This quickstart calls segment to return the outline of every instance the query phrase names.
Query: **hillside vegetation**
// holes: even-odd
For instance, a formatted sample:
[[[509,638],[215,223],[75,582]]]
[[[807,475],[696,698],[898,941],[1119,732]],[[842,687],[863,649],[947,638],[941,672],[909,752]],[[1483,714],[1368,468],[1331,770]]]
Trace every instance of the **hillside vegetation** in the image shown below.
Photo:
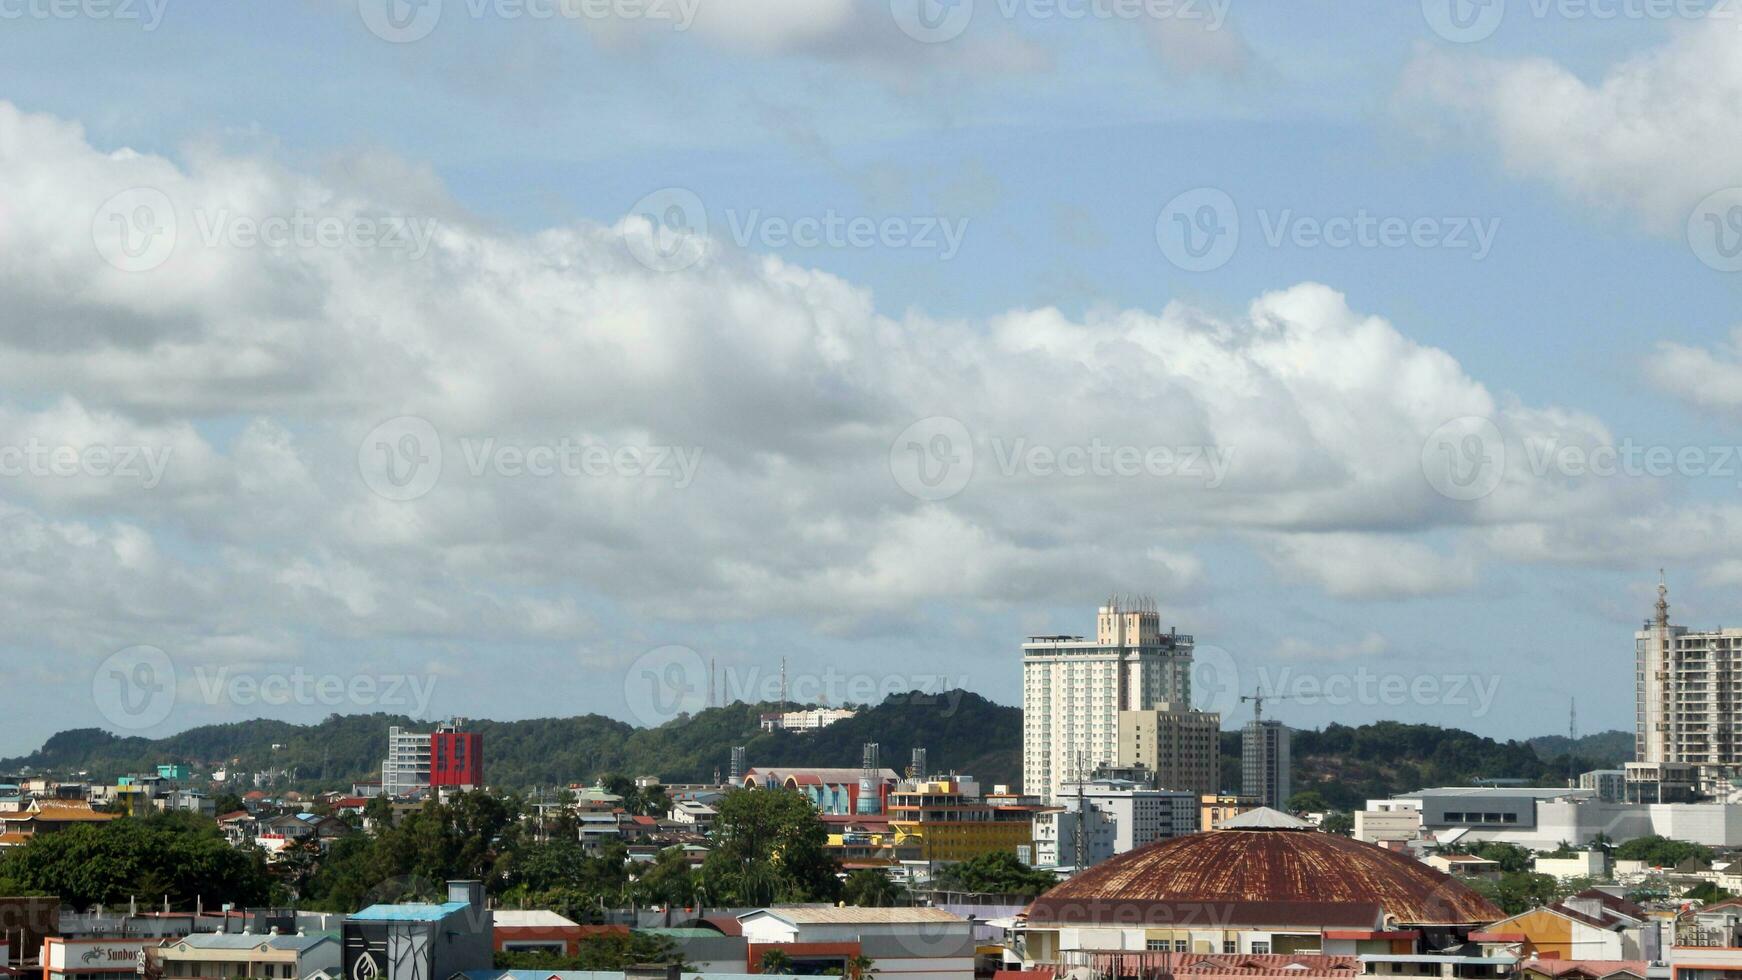
[[[964,691],[901,694],[815,733],[760,732],[757,718],[775,705],[735,703],[644,729],[598,715],[503,722],[476,720],[469,725],[484,736],[489,783],[513,791],[590,781],[608,774],[656,774],[669,781],[701,781],[728,770],[731,746],[745,745],[751,765],[859,766],[862,742],[879,742],[883,766],[902,772],[914,746],[927,747],[931,769],[972,774],[986,786],[1021,783],[1021,711]],[[1294,789],[1317,791],[1329,805],[1342,809],[1427,786],[1466,783],[1485,778],[1523,779],[1542,785],[1562,784],[1568,771],[1615,767],[1631,752],[1631,737],[1612,731],[1580,739],[1569,762],[1564,736],[1503,742],[1455,729],[1391,722],[1294,732]],[[0,773],[28,768],[63,773],[87,771],[97,780],[150,769],[162,762],[184,762],[202,771],[222,765],[244,772],[284,770],[291,788],[334,788],[378,773],[388,726],[428,727],[407,717],[377,714],[332,717],[307,726],[267,720],[201,727],[156,740],[83,729],[56,734],[30,756],[0,760]],[[1232,730],[1222,734],[1223,787],[1236,791],[1240,781],[1240,735]]]

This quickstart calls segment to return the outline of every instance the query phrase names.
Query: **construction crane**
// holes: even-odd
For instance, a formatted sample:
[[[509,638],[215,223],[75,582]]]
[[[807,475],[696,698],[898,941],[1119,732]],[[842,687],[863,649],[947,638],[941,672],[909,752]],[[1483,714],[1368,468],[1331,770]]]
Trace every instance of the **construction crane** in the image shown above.
[[[1262,721],[1262,706],[1266,700],[1288,700],[1296,695],[1285,694],[1279,695],[1275,694],[1265,695],[1261,689],[1255,688],[1254,695],[1243,695],[1239,698],[1242,703],[1250,701],[1254,703],[1254,722]]]

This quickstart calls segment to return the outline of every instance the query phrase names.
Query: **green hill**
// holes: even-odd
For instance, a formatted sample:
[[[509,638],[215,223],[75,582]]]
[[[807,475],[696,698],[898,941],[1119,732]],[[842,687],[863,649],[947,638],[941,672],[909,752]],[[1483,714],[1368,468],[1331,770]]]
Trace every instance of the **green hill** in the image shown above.
[[[644,730],[600,715],[503,722],[476,720],[469,725],[485,737],[487,778],[494,787],[519,790],[584,782],[606,774],[656,774],[669,781],[702,781],[728,769],[731,746],[746,745],[751,765],[858,766],[862,742],[879,742],[884,766],[902,771],[914,746],[927,747],[931,769],[974,774],[984,786],[1020,784],[1021,710],[955,690],[942,695],[902,694],[819,731],[805,734],[759,731],[759,715],[775,705],[735,703]],[[154,768],[158,763],[183,762],[202,772],[221,765],[243,772],[286,771],[290,789],[338,788],[378,773],[388,726],[427,727],[406,717],[377,714],[332,717],[309,726],[266,720],[197,728],[158,740],[117,736],[91,728],[57,734],[30,756],[0,760],[0,772],[18,772],[25,767],[65,774],[87,770],[97,780]],[[1315,790],[1332,806],[1344,809],[1427,786],[1468,783],[1483,778],[1523,779],[1542,785],[1561,784],[1569,769],[1564,736],[1502,742],[1460,730],[1391,722],[1295,731],[1293,745],[1295,791]],[[1626,733],[1609,732],[1580,739],[1570,764],[1575,771],[1613,766]],[[1222,733],[1223,787],[1237,791],[1240,781],[1240,733]]]
[[[861,714],[814,733],[760,732],[758,716],[776,705],[739,703],[680,718],[656,728],[642,729],[599,715],[504,722],[475,720],[468,727],[484,736],[487,778],[492,785],[512,789],[559,785],[609,774],[657,774],[670,781],[700,781],[728,768],[731,746],[746,745],[751,765],[858,766],[863,742],[878,741],[884,765],[902,771],[914,746],[925,746],[933,769],[970,773],[987,785],[1020,781],[1021,712],[967,692],[956,691],[934,696],[916,692],[892,696]],[[60,773],[87,772],[96,780],[152,769],[160,763],[182,762],[202,771],[224,766],[244,772],[286,771],[292,788],[337,787],[378,774],[388,726],[429,727],[402,715],[333,715],[319,724],[306,726],[266,720],[199,727],[161,739],[119,737],[93,728],[58,733],[30,756],[0,760],[0,773],[31,769]]]

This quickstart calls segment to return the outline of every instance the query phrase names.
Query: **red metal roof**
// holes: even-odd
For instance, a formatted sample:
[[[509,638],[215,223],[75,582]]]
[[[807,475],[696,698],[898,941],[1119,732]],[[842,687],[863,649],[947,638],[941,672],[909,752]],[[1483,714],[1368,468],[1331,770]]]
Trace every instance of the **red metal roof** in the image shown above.
[[[1213,914],[1219,921],[1241,924],[1291,925],[1369,929],[1379,928],[1382,914],[1394,915],[1402,925],[1481,925],[1501,919],[1505,914],[1464,884],[1412,858],[1342,836],[1306,830],[1251,829],[1202,833],[1155,843],[1115,857],[1082,872],[1036,899],[1027,912],[1031,925],[1110,921],[1140,915],[1144,921],[1158,921],[1156,915],[1183,915],[1195,908],[1200,922]]]

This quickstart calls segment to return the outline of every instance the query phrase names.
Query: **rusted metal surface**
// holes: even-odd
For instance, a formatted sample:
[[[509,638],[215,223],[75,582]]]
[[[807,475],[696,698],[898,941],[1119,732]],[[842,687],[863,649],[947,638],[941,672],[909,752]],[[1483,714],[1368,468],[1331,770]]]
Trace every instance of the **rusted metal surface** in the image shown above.
[[[1299,830],[1225,830],[1163,841],[1121,855],[1086,870],[1037,899],[1027,912],[1030,923],[1112,922],[1121,917],[1140,922],[1155,908],[1202,908],[1206,921],[1272,914],[1324,916],[1323,925],[1365,925],[1376,908],[1403,925],[1481,925],[1504,918],[1502,912],[1466,886],[1413,858],[1337,835]],[[1292,920],[1272,925],[1305,925],[1314,923]]]

